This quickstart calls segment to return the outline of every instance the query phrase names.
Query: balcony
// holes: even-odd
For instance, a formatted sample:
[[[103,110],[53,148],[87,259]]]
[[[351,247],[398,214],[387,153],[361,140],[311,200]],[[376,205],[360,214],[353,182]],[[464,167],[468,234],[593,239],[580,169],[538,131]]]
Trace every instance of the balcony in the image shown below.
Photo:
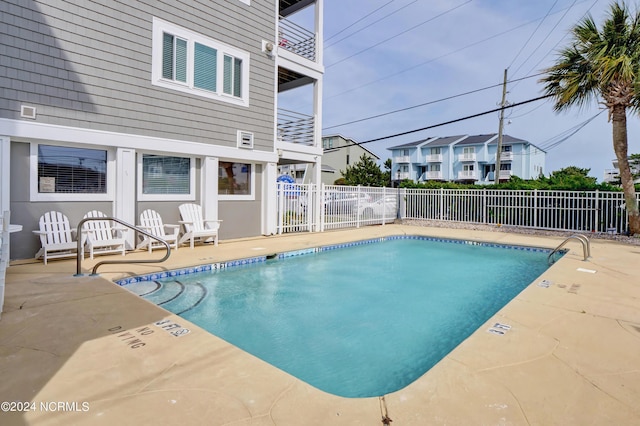
[[[511,151],[504,151],[503,153],[502,151],[500,157],[501,161],[512,161],[513,159],[513,152]]]
[[[278,122],[277,126],[278,134],[278,141],[300,144],[310,146],[314,146],[314,133],[315,121],[314,117],[300,113],[278,108]]]
[[[499,174],[499,179],[502,180],[508,180],[510,179],[512,175],[512,171],[510,170],[501,170]]]
[[[475,170],[464,170],[458,172],[458,180],[477,180],[477,175]]]
[[[425,160],[427,162],[435,162],[440,163],[443,161],[443,157],[442,154],[427,154]]]
[[[395,156],[393,162],[396,163],[410,163],[410,156]]]
[[[396,178],[397,180],[401,180],[410,179],[410,173],[408,172],[400,172],[396,173]]]
[[[300,26],[281,17],[280,16],[278,34],[278,44],[279,48],[287,50],[311,61],[316,61],[316,37],[314,33]]]
[[[442,180],[443,178],[443,176],[442,171],[429,171],[425,173],[425,176],[427,180]]]
[[[476,160],[476,153],[463,153],[458,155],[458,161],[463,162],[475,162]]]

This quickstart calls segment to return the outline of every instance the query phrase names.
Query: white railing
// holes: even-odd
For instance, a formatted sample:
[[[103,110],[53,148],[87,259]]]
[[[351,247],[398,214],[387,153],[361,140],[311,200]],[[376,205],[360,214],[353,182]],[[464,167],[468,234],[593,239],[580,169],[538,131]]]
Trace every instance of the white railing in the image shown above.
[[[512,161],[513,159],[513,152],[511,151],[503,151],[505,152],[501,152],[500,159],[501,157],[501,161]]]
[[[406,219],[448,221],[523,227],[539,229],[606,233],[626,233],[628,229],[628,218],[625,207],[623,194],[619,192],[583,191],[513,190],[465,189],[467,190],[382,188],[339,186],[326,186],[318,188],[314,185],[281,184],[278,189],[278,233],[326,230],[392,222],[395,218]],[[315,209],[316,203],[321,203],[321,208]]]
[[[285,142],[301,144],[310,146],[314,146],[314,128],[315,122],[314,117],[300,113],[279,108],[278,111],[277,120],[278,140]]]
[[[465,180],[471,179],[475,180],[477,175],[475,170],[464,170],[458,172],[458,179],[467,179]]]
[[[411,163],[410,156],[397,156],[395,157],[394,158],[394,163]]]
[[[442,179],[443,175],[441,171],[429,171],[427,172],[426,173],[426,178],[429,179]]]
[[[405,210],[400,213],[402,218],[413,219],[437,220],[513,226],[541,229],[592,232],[627,233],[628,218],[624,205],[624,195],[620,192],[580,191],[504,190],[485,190],[481,189],[457,190],[436,189],[432,190],[420,189],[406,189],[403,196],[405,200]]]
[[[465,162],[476,161],[476,153],[463,153],[458,155],[458,161]]]
[[[279,24],[279,32],[278,43],[279,47],[285,49],[312,61],[316,61],[316,37],[314,33],[284,18],[280,17]]]
[[[396,179],[399,180],[410,179],[411,177],[410,173],[408,172],[396,172],[395,175]]]
[[[443,157],[442,154],[428,154],[426,157],[426,162],[442,162]]]

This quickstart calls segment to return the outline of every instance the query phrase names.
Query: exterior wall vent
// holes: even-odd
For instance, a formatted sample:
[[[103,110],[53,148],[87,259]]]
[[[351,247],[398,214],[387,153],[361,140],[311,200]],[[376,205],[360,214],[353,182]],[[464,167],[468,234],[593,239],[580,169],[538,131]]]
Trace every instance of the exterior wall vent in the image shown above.
[[[21,107],[21,117],[23,118],[36,119],[36,107],[23,105]]]
[[[252,149],[253,149],[254,140],[254,136],[253,133],[239,130],[237,134],[238,136],[237,145],[239,148]]]

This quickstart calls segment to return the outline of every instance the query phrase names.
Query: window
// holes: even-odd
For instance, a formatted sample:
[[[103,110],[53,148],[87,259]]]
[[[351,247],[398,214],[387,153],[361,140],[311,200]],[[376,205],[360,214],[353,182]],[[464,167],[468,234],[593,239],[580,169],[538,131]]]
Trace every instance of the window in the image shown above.
[[[139,185],[138,196],[140,200],[195,200],[194,184],[195,184],[193,159],[185,157],[177,157],[146,154],[142,154],[138,159],[138,178]]]
[[[512,146],[510,145],[505,145],[507,146],[502,146],[501,148],[501,152],[511,152],[512,150]]]
[[[41,144],[31,144],[31,168],[30,201],[98,200],[109,200],[111,196],[108,180],[108,176],[115,176],[112,172],[112,168],[107,150],[93,149],[70,146],[60,146]]]
[[[401,150],[401,155],[404,156],[408,156],[410,155],[409,150],[410,149],[405,149]]]
[[[155,85],[245,106],[248,106],[248,86],[249,54],[194,32],[154,18],[153,23],[153,60],[152,83]]]
[[[431,171],[436,172],[440,172],[441,170],[441,165],[439,164],[432,164],[431,167]]]
[[[474,154],[475,152],[475,147],[464,147],[463,149],[463,153],[466,154]]]
[[[241,199],[246,200],[254,200],[254,186],[253,167],[251,164],[230,162],[226,161],[219,161],[218,184],[218,192],[220,199],[235,200]]]
[[[433,155],[440,155],[441,153],[441,148],[439,147],[432,147],[430,150],[430,154]]]

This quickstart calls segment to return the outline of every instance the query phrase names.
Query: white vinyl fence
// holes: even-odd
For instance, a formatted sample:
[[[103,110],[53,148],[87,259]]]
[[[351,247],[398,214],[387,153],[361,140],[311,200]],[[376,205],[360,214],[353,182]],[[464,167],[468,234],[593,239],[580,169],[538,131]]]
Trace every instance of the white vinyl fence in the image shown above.
[[[619,192],[583,191],[503,190],[474,189],[462,190],[440,189],[410,189],[334,186],[321,186],[278,183],[278,233],[313,231],[389,223],[397,219],[433,220],[514,226],[541,229],[592,232],[626,233],[629,229],[623,194]]]

